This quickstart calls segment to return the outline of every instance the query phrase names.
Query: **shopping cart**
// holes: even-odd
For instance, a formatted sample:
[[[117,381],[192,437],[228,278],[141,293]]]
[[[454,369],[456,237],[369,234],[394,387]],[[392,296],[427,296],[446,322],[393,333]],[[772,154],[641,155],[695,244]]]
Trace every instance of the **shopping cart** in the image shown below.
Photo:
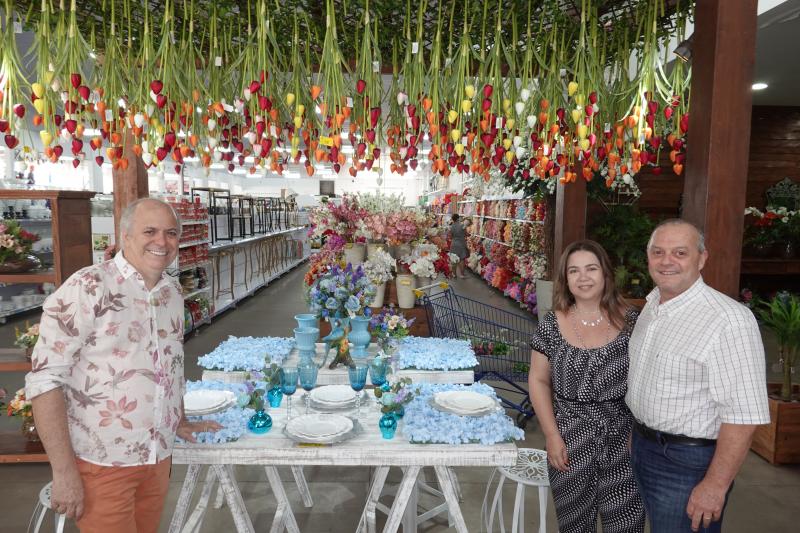
[[[529,317],[504,310],[479,301],[455,294],[451,287],[440,292],[421,295],[421,301],[425,306],[431,337],[467,339],[471,342],[479,363],[475,373],[476,380],[492,381],[504,406],[517,411],[517,425],[522,428],[534,414],[527,388],[518,384],[527,384],[531,353],[529,342],[537,324]]]

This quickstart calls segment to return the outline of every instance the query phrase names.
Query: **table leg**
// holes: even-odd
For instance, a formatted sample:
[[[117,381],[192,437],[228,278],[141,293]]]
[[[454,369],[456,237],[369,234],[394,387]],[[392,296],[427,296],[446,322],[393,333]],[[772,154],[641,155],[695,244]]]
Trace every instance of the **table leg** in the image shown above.
[[[201,468],[201,465],[189,465],[179,496],[173,516],[170,523],[169,530],[170,533],[178,533],[184,523]]]
[[[236,483],[231,478],[228,471],[224,465],[213,465],[212,467],[215,471],[225,494],[227,503],[233,517],[237,532],[240,533],[255,533],[251,520],[248,514],[240,491]]]
[[[183,533],[194,533],[198,532],[202,523],[205,514],[208,507],[208,503],[211,497],[211,494],[216,484],[216,472],[210,467],[207,472],[206,479],[198,502],[194,510],[186,522],[182,530]]]
[[[395,533],[398,529],[411,497],[416,485],[417,478],[421,468],[420,466],[409,466],[405,470],[396,496],[390,512],[384,529],[384,533]],[[416,530],[416,509],[414,506],[413,511],[413,521],[410,525],[413,529],[406,530],[404,525],[404,533],[408,533],[412,531]]]
[[[377,503],[379,499],[389,471],[389,466],[381,466],[376,468],[368,494],[366,503],[357,528],[357,533],[375,533],[376,513]]]
[[[292,466],[291,470],[302,499],[304,506],[308,508],[313,507],[313,500],[306,480],[304,476],[303,468],[298,466]]]
[[[301,533],[293,513],[276,467],[272,466],[265,466],[265,471],[271,488],[277,502],[276,514],[274,518],[270,533],[277,533],[281,532],[285,529],[290,533]]]
[[[435,466],[434,469],[445,497],[451,515],[453,519],[456,530],[460,533],[469,533],[461,512],[457,494],[453,485],[448,468],[444,466]]]

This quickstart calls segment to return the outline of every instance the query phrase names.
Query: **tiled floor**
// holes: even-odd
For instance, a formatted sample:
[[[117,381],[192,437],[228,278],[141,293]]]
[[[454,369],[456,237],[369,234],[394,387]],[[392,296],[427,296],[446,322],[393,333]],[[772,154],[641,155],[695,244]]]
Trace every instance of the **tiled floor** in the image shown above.
[[[746,533],[795,531],[800,520],[800,466],[774,467],[751,453],[745,463],[733,489],[725,520],[725,531]],[[286,335],[294,324],[293,315],[305,309],[301,287],[304,270],[301,266],[214,321],[186,340],[186,379],[199,379],[200,373],[195,360],[230,335]],[[305,470],[315,504],[311,510],[303,507],[288,469],[280,470],[302,532],[354,532],[366,494],[369,472],[367,468],[314,467]],[[51,479],[49,465],[0,465],[0,531],[25,531],[40,488]],[[236,474],[256,530],[263,531],[269,527],[275,507],[263,470],[256,467],[237,467]],[[463,495],[462,509],[470,531],[481,531],[481,506],[490,469],[457,469]],[[476,278],[454,281],[457,292],[512,311],[516,309],[508,300]],[[227,508],[208,511],[202,532],[233,531],[233,522]],[[161,531],[165,531],[184,476],[185,467],[175,467]],[[528,490],[526,494],[526,525],[528,531],[537,531],[538,525],[536,491]],[[520,446],[542,448],[543,438],[534,421],[528,426],[525,440]],[[0,385],[12,391],[22,383],[22,374],[0,374]],[[448,530],[445,516],[419,526],[420,532],[435,532]],[[514,497],[514,487],[508,483],[504,493],[506,524],[510,528],[510,518]],[[14,321],[0,327],[0,345],[9,346],[13,337]],[[557,531],[551,499],[548,504],[547,531]],[[0,427],[4,429],[18,425],[18,421],[3,418]],[[68,525],[67,531],[76,531],[73,525]],[[422,498],[423,505],[433,502]],[[383,518],[379,513],[379,528]]]

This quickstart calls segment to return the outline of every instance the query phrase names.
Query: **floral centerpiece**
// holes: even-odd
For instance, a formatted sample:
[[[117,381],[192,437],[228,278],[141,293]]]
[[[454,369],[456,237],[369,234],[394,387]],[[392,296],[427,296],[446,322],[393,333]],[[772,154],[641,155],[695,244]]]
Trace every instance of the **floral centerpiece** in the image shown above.
[[[387,238],[390,245],[402,245],[407,244],[418,238],[417,218],[414,212],[409,210],[396,212],[389,215],[386,220],[387,234]]]
[[[365,274],[361,266],[354,268],[349,264],[342,268],[338,265],[333,265],[330,270],[316,280],[309,290],[307,296],[310,311],[318,316],[331,322],[332,334],[323,339],[332,346],[337,348],[337,354],[330,366],[334,368],[340,364],[351,365],[349,334],[350,328],[350,320],[360,315],[370,315],[369,304],[373,301],[376,293],[376,288],[372,281]]]
[[[39,240],[39,236],[29,232],[22,228],[17,221],[11,220],[2,220],[0,223],[0,270],[4,270],[8,272],[22,272],[35,266],[35,262],[29,259],[29,255],[31,251],[33,243]]]
[[[359,231],[359,223],[367,214],[366,210],[360,207],[356,198],[345,194],[339,204],[330,201],[326,202],[319,207],[311,210],[309,214],[309,221],[311,225],[308,236],[313,239],[320,239],[332,235],[336,235],[348,242],[354,242],[358,239],[362,241],[365,240]]]
[[[404,406],[410,402],[414,397],[414,392],[411,387],[412,381],[410,378],[404,377],[391,384],[388,391],[376,386],[374,390],[375,395],[381,406],[381,412],[385,414],[393,414],[398,417],[402,417],[404,410]]]
[[[370,321],[370,326],[372,333],[376,338],[378,343],[385,352],[392,349],[393,345],[409,335],[411,326],[415,320],[414,318],[408,319],[393,307],[383,307],[380,312],[373,315]]]
[[[439,273],[449,277],[451,263],[458,261],[458,257],[443,250],[434,244],[422,244],[417,246],[413,252],[401,258],[401,261],[409,270],[413,274],[420,277],[433,278]]]
[[[19,328],[15,327],[15,340],[14,345],[18,347],[22,348],[26,351],[26,355],[29,359],[32,350],[39,338],[39,325],[38,323],[31,326],[30,327],[26,321],[26,328],[23,332]]]

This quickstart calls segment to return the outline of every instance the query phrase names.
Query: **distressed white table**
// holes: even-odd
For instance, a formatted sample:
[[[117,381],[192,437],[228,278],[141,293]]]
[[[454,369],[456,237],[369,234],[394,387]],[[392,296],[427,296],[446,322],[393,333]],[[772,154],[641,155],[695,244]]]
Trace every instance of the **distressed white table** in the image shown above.
[[[248,434],[236,442],[221,444],[184,444],[175,446],[172,464],[185,464],[189,466],[170,526],[170,532],[183,531],[192,497],[203,466],[211,467],[206,481],[219,480],[227,503],[233,515],[237,531],[251,533],[254,529],[237,484],[232,477],[230,465],[263,465],[277,502],[277,509],[270,531],[276,533],[285,530],[296,533],[300,531],[277,471],[276,466],[369,466],[376,467],[366,504],[358,527],[358,531],[370,531],[374,526],[377,501],[390,467],[402,467],[403,475],[383,532],[397,532],[421,471],[426,466],[433,466],[457,532],[468,532],[448,467],[511,466],[516,462],[517,450],[513,443],[504,443],[490,446],[475,444],[464,445],[410,444],[402,436],[402,422],[395,438],[390,440],[382,439],[377,424],[380,414],[373,404],[362,409],[361,424],[364,431],[349,441],[329,446],[302,446],[292,441],[283,434],[287,414],[284,408],[270,410],[274,428],[264,436]],[[188,530],[198,531],[204,510],[194,512]],[[211,483],[206,483],[203,491],[211,491]]]
[[[400,377],[410,377],[414,383],[437,383],[470,384],[474,382],[474,373],[473,369],[444,371],[435,370],[399,369],[396,375]],[[337,384],[349,385],[347,368],[341,366],[333,370],[329,369],[328,365],[332,360],[334,354],[330,355],[324,367],[319,370],[317,381],[317,386]],[[204,370],[202,376],[203,381],[214,380],[232,383],[240,383],[247,380],[247,373],[236,371],[229,372],[213,370]],[[296,365],[299,361],[299,352],[295,348],[283,364]],[[324,344],[317,343],[317,355],[313,358],[318,365],[322,361],[324,348]],[[373,342],[368,350],[370,360],[377,352],[379,347]],[[368,385],[372,382],[368,379]]]

